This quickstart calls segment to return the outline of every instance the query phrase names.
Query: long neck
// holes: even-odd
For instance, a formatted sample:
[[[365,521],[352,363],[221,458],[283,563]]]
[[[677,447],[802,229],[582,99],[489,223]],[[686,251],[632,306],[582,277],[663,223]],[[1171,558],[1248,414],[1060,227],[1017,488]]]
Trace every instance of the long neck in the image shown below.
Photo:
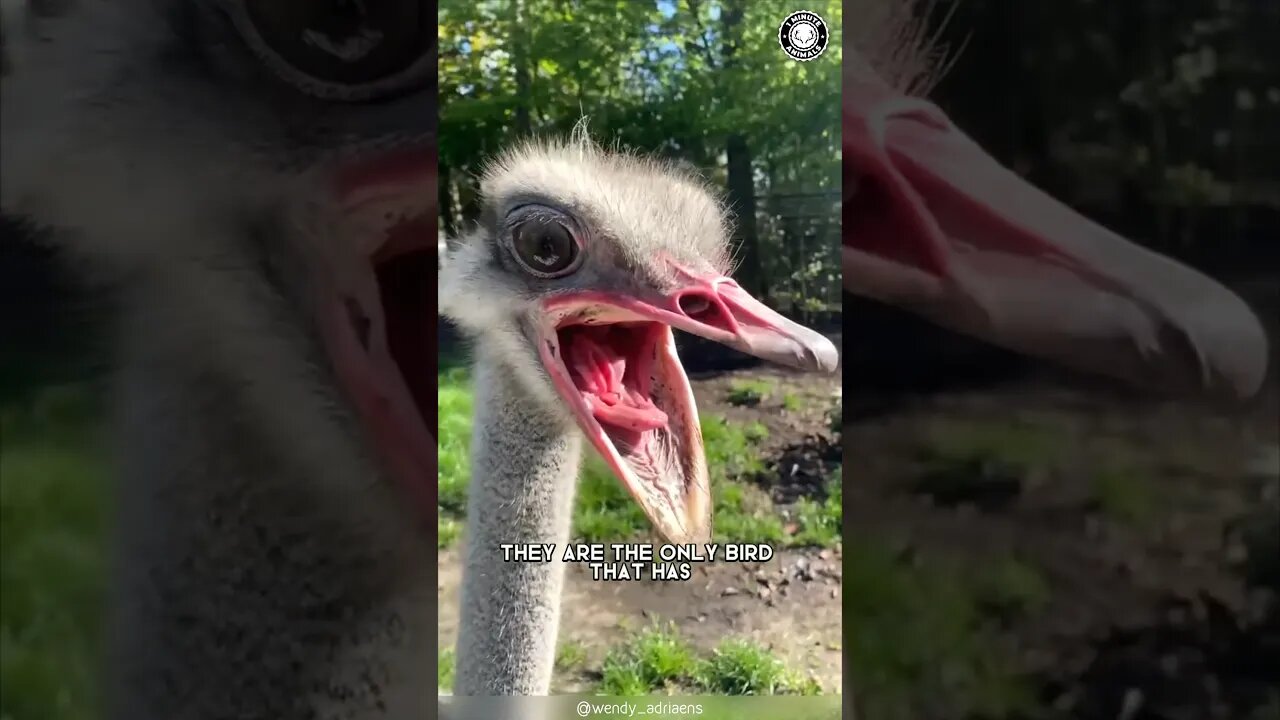
[[[554,544],[560,553],[570,536],[572,504],[581,451],[581,435],[569,422],[542,407],[520,387],[513,370],[497,360],[492,349],[479,345],[475,379],[476,402],[467,524],[467,543],[454,694],[465,696],[544,695],[549,692],[558,626],[564,567],[558,558],[546,563],[503,562],[501,544]]]
[[[224,376],[200,360],[228,352],[228,334],[215,330],[209,317],[191,318],[189,336],[137,307],[125,313],[114,424],[123,472],[116,500],[116,565],[112,578],[113,620],[109,645],[109,719],[251,717],[339,717],[367,720],[427,716],[435,630],[432,608],[434,548],[361,451],[358,436],[300,387],[296,394],[272,374],[306,373],[275,353],[247,366],[245,379]],[[165,310],[164,297],[139,298],[141,307]],[[269,418],[263,405],[282,408],[291,418]]]

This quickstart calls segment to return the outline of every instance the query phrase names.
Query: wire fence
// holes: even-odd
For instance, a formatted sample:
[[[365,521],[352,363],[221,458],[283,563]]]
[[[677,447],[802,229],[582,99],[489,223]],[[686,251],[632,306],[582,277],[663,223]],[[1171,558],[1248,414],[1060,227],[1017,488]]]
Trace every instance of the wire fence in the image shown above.
[[[764,275],[769,280],[768,297],[778,310],[803,323],[821,324],[838,317],[841,311],[840,230],[840,193],[835,191],[773,193],[757,197],[757,223]]]

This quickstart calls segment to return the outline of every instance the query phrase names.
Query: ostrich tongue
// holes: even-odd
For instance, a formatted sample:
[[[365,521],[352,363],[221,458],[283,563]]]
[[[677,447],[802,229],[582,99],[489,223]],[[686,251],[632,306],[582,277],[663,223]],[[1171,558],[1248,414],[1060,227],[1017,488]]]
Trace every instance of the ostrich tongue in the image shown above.
[[[637,347],[632,343],[634,333],[650,333],[652,328],[631,330],[623,326],[581,326],[566,330],[564,338],[566,361],[572,375],[597,420],[616,429],[640,433],[667,428],[670,419],[651,399],[653,354],[642,350],[652,345],[646,342]]]

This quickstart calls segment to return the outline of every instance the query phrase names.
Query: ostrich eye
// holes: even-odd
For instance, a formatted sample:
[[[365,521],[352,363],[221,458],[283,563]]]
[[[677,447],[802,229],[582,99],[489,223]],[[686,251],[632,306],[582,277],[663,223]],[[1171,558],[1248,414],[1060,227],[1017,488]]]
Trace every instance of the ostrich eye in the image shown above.
[[[324,99],[348,101],[376,100],[411,89],[428,78],[428,60],[434,51],[436,26],[429,26],[425,3],[415,0],[234,0],[231,13],[237,28],[255,54],[276,74],[302,91]]]
[[[526,270],[538,277],[550,278],[566,275],[576,269],[581,251],[570,230],[563,224],[551,218],[534,217],[514,227],[512,235],[512,247],[516,257]]]

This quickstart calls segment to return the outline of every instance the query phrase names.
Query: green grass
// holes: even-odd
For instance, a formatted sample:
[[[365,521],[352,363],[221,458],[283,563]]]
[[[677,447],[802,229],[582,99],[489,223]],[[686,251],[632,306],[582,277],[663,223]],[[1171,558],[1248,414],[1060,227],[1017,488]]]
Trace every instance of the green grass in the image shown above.
[[[732,404],[740,406],[754,406],[759,404],[774,391],[775,387],[773,382],[761,379],[740,379],[731,381],[727,400]]]
[[[868,716],[888,720],[909,720],[928,713],[929,703],[945,698],[954,717],[1006,717],[1029,709],[1034,701],[1032,687],[1012,671],[1015,659],[997,642],[985,603],[994,594],[1016,598],[1015,602],[1034,604],[1042,591],[1020,568],[997,571],[994,579],[938,561],[905,560],[900,553],[878,544],[860,543],[844,547],[843,623],[848,661],[845,671],[858,679],[860,699]]]
[[[451,649],[438,649],[438,690],[451,691],[453,687],[456,673],[456,662],[455,651]]]
[[[611,649],[604,661],[599,689],[605,695],[641,695],[668,688],[675,689],[695,676],[698,669],[697,657],[690,645],[671,628],[656,626],[643,630],[626,644]]]
[[[641,508],[631,497],[625,488],[595,453],[591,452],[584,463],[576,497],[573,524],[575,536],[587,542],[603,542],[634,537],[647,530],[648,522]]]
[[[698,670],[698,682],[700,689],[707,692],[730,695],[819,694],[821,689],[815,680],[803,678],[786,667],[783,662],[766,649],[746,640],[730,638],[722,642]]]
[[[702,416],[701,426],[709,472],[713,482],[754,475],[764,470],[764,461],[757,449],[759,443],[768,437],[768,430],[762,423],[739,424],[716,415]]]
[[[1052,464],[1062,455],[1064,449],[1059,432],[1045,426],[1013,421],[992,421],[988,422],[945,422],[934,425],[921,441],[918,457],[934,469],[942,471],[957,467],[968,466],[977,461],[992,461],[1014,469],[1025,470]]]
[[[5,689],[0,699],[0,716],[7,720],[77,720],[94,717],[98,701],[96,684],[102,627],[100,614],[104,577],[102,541],[106,511],[106,486],[101,452],[91,431],[92,401],[82,391],[57,389],[43,394],[33,403],[5,407],[0,413],[0,546],[4,549],[0,568],[0,684]]]
[[[448,516],[438,509],[438,537],[437,541],[438,549],[444,549],[452,546],[460,539],[462,530],[462,522],[454,517]]]
[[[560,643],[556,650],[555,667],[558,672],[571,672],[581,668],[587,660],[587,649],[582,643],[570,640]]]
[[[738,482],[713,482],[712,489],[714,515],[713,540],[720,543],[744,540],[759,542],[781,543],[785,538],[783,519],[777,514],[768,495],[758,487]]]
[[[788,544],[794,546],[831,546],[841,541],[843,521],[842,506],[842,468],[838,465],[827,481],[827,497],[820,501],[802,497],[795,505],[795,516],[798,527],[797,532],[788,539]]]
[[[817,682],[789,669],[770,651],[752,642],[738,638],[727,638],[708,655],[702,656],[671,626],[654,625],[641,631],[627,642],[611,649],[603,664],[598,690],[601,694],[631,696],[663,693],[739,695],[819,694],[821,689]]]
[[[472,397],[466,372],[462,370],[452,370],[439,375],[438,401],[439,505],[442,510],[456,516],[465,512],[466,484],[469,475],[469,448],[471,435]]]
[[[975,590],[979,604],[985,612],[1012,617],[1032,616],[1046,607],[1051,597],[1051,589],[1042,572],[1037,568],[1014,557],[986,560],[975,576]]]
[[[792,538],[785,535],[783,518],[764,491],[747,481],[766,468],[758,448],[761,441],[768,437],[768,429],[761,423],[739,424],[713,414],[702,417],[701,426],[712,487],[714,515],[714,539],[718,542],[746,541],[809,545],[833,545],[840,537],[839,482],[835,480],[830,497],[822,501],[802,500],[795,509],[800,529]],[[472,405],[467,375],[459,369],[439,375],[440,459],[439,548],[451,547],[460,536],[469,471],[468,451]],[[640,537],[651,531],[651,526],[640,507],[594,451],[588,451],[580,477],[573,519],[574,537],[589,542],[606,542]]]
[[[1092,502],[1101,513],[1118,521],[1141,527],[1145,526],[1153,520],[1158,503],[1156,490],[1150,479],[1136,466],[1122,462],[1111,462],[1098,469],[1090,479],[1090,493]]]

